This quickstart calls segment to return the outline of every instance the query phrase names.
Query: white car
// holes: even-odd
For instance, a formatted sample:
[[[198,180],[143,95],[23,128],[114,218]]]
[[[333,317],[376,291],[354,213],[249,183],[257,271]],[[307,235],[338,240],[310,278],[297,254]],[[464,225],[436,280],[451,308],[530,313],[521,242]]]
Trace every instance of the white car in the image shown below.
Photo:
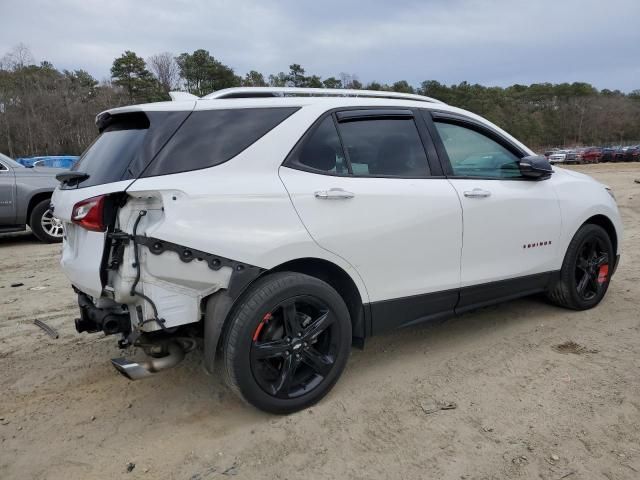
[[[76,330],[121,335],[120,346],[140,345],[149,356],[143,360],[114,359],[115,367],[133,380],[175,365],[197,345],[203,344],[205,367],[212,373],[217,352],[221,356],[230,386],[246,401],[268,412],[286,413],[305,408],[325,396],[343,371],[352,345],[362,346],[366,338],[389,330],[440,319],[518,297],[545,292],[554,303],[577,310],[592,308],[602,300],[618,261],[622,226],[615,200],[607,187],[584,175],[555,168],[513,137],[479,116],[426,97],[388,92],[278,88],[238,88],[219,91],[201,99],[178,93],[171,102],[115,108],[96,116],[100,134],[72,171],[58,176],[62,183],[52,196],[55,215],[63,221],[65,232],[61,264],[78,295],[81,313]]]
[[[553,152],[549,157],[549,161],[551,164],[564,163],[566,159],[568,151],[564,150],[560,150]]]

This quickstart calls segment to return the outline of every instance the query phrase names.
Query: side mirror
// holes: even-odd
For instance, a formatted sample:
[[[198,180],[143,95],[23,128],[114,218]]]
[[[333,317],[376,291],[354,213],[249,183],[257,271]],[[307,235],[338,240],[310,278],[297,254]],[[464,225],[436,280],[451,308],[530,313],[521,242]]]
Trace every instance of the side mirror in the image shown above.
[[[522,158],[519,162],[519,169],[522,176],[533,179],[545,179],[550,177],[553,172],[551,165],[546,157],[542,156],[537,156],[529,156]]]

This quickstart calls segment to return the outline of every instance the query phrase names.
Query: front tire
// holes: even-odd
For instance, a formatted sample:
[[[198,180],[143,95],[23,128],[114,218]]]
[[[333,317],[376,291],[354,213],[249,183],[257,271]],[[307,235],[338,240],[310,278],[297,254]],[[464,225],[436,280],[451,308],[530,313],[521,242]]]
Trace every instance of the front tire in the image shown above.
[[[574,236],[568,247],[558,279],[548,292],[548,298],[557,305],[576,310],[584,310],[592,308],[599,304],[608,289],[615,258],[612,243],[607,233],[602,227],[592,224],[587,224],[582,226]]]
[[[243,295],[238,308],[234,309],[224,338],[223,353],[227,382],[231,389],[247,402],[260,409],[271,413],[286,414],[301,410],[316,403],[328,393],[337,381],[345,367],[349,355],[352,337],[350,315],[343,299],[331,286],[316,278],[298,273],[282,272],[269,275],[259,280]]]
[[[58,243],[62,241],[63,237],[63,229],[61,221],[54,217],[50,208],[50,199],[45,199],[37,204],[33,209],[30,216],[30,227],[35,236],[41,241],[47,243]]]

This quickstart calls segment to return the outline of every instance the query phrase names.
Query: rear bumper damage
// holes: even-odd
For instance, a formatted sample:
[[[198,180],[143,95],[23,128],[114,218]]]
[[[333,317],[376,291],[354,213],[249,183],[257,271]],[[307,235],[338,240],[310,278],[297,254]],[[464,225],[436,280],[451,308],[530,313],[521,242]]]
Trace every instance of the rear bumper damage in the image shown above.
[[[119,347],[139,346],[148,354],[144,360],[112,359],[112,363],[118,372],[134,381],[177,365],[195,345],[195,338],[203,338],[206,371],[212,373],[216,350],[223,324],[232,305],[248,285],[262,273],[264,269],[241,262],[151,237],[117,231],[108,234],[109,250],[106,265],[108,283],[100,298],[92,297],[76,288],[81,317],[75,320],[77,331],[91,333],[102,332],[106,335],[120,334]]]

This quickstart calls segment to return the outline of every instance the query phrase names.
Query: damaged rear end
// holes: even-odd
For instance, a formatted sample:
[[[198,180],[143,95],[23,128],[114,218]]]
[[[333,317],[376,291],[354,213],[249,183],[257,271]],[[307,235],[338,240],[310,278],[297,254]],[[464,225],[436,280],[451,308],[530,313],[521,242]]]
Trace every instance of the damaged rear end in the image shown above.
[[[149,357],[138,362],[121,358],[112,361],[118,371],[131,379],[137,379],[176,365],[206,334],[202,320],[206,307],[206,299],[221,289],[237,294],[262,272],[260,268],[215,254],[166,240],[167,229],[181,229],[180,217],[171,206],[187,194],[175,187],[170,174],[211,167],[230,159],[293,113],[294,109],[271,109],[271,112],[244,110],[217,110],[204,117],[193,112],[195,101],[148,105],[144,111],[132,106],[113,110],[98,116],[99,136],[83,155],[72,171],[60,176],[61,185],[53,195],[54,214],[64,223],[64,238],[61,264],[78,297],[80,317],[75,320],[77,332],[120,334],[119,347],[140,346]],[[213,160],[202,154],[202,148],[210,149],[210,144],[201,145],[216,128],[222,147],[212,149],[216,156]],[[157,176],[163,178],[158,187],[149,190],[130,187],[139,179]],[[213,350],[219,334],[218,330],[213,337]]]

